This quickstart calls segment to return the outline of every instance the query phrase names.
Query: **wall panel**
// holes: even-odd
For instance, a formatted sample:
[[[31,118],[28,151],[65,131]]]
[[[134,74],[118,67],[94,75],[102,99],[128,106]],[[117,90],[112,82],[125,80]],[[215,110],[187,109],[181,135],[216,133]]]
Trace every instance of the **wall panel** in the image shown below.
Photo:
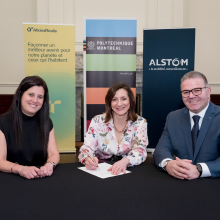
[[[75,23],[76,27],[76,51],[82,51],[83,29],[83,17],[137,17],[137,52],[143,53],[143,29],[148,28],[163,28],[186,27],[196,27],[196,35],[195,69],[204,73],[207,77],[212,89],[212,94],[220,94],[220,77],[218,63],[220,47],[220,25],[219,27],[220,15],[219,11],[220,5],[220,0],[161,0],[112,0],[110,1],[96,0],[20,0],[10,0],[6,1],[1,1],[0,14],[1,41],[0,44],[0,94],[10,94],[14,93],[17,84],[21,81],[24,76],[24,63],[22,22],[35,22],[44,23],[49,22],[54,23]]]

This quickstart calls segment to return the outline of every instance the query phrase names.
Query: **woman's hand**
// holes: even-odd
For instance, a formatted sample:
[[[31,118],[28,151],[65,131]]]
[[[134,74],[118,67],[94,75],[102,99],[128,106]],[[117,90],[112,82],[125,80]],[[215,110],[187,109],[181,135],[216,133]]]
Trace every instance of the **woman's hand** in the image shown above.
[[[124,158],[119,161],[113,164],[108,170],[109,171],[111,171],[111,174],[115,175],[119,175],[122,171],[125,175],[127,166],[130,162],[131,161],[127,158]]]
[[[85,164],[87,170],[95,170],[98,166],[98,158],[97,157],[93,157],[94,162],[95,161],[94,163],[90,157],[86,157],[84,160],[84,164]]]
[[[39,178],[38,171],[39,173],[39,168],[38,168],[34,166],[23,166],[25,167],[21,168],[20,175],[23,177],[28,179]]]
[[[39,177],[51,176],[53,172],[53,165],[50,163],[46,163],[44,166],[40,167],[39,171],[38,172]]]

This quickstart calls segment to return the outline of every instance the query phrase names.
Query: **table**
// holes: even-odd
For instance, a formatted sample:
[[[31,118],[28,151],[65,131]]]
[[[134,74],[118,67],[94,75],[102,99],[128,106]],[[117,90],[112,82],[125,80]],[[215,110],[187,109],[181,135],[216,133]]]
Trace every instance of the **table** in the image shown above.
[[[27,180],[17,175],[6,173],[0,173],[0,219],[3,220],[27,220],[55,220],[59,219],[66,220],[79,220],[83,219],[90,220],[122,220],[139,219],[162,220],[167,219],[171,220],[192,219],[219,219],[220,215],[219,201],[220,199],[220,178],[213,179],[206,178],[188,181],[189,180],[178,180],[163,171],[158,171],[154,164],[148,164],[144,163],[138,166],[129,169],[132,173],[111,178],[101,179],[80,170],[76,168],[82,165],[78,163],[58,165],[51,177],[47,177],[40,179]]]

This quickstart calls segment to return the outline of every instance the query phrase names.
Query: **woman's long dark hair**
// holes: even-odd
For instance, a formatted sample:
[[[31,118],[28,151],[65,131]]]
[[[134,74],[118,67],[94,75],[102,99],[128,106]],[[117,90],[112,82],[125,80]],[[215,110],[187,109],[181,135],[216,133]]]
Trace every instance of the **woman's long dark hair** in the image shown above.
[[[47,149],[49,137],[50,128],[49,123],[49,95],[47,86],[44,80],[38,76],[28,76],[23,79],[17,89],[15,93],[13,101],[10,110],[12,113],[14,129],[16,138],[16,142],[19,148],[20,146],[21,148],[22,138],[22,124],[23,126],[22,117],[21,98],[25,91],[34,86],[39,86],[43,87],[45,93],[44,95],[44,99],[43,104],[41,108],[36,114],[37,120],[39,125],[41,141],[43,145],[45,155],[47,153]]]
[[[136,121],[138,117],[135,112],[135,104],[136,106],[134,95],[132,91],[129,86],[125,83],[119,83],[112,85],[109,89],[105,97],[105,106],[106,114],[104,123],[107,123],[112,117],[112,113],[111,102],[116,93],[119,89],[123,89],[126,90],[129,98],[130,103],[130,107],[128,111],[128,119],[126,120]]]

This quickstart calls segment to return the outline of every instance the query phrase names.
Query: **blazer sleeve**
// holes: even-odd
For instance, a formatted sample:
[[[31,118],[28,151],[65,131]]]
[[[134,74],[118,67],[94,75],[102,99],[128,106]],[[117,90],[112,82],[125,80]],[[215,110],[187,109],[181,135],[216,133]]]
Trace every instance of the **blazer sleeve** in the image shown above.
[[[219,177],[220,175],[220,157],[217,158],[217,159],[213,161],[205,162],[205,163],[208,167],[212,177],[215,178],[215,177]]]
[[[159,165],[163,159],[168,158],[173,158],[173,151],[170,136],[169,126],[170,122],[169,123],[170,113],[167,117],[165,125],[161,138],[160,138],[158,143],[156,147],[153,155],[155,164],[158,166],[160,166]]]
[[[207,112],[204,118],[202,123],[207,127],[207,133],[204,134],[204,139],[197,157],[198,158],[196,162],[199,163],[204,163],[207,165],[212,177],[214,178],[220,176],[220,106],[213,105],[210,101],[210,108],[208,108]],[[211,117],[213,119],[211,123],[210,122]]]

